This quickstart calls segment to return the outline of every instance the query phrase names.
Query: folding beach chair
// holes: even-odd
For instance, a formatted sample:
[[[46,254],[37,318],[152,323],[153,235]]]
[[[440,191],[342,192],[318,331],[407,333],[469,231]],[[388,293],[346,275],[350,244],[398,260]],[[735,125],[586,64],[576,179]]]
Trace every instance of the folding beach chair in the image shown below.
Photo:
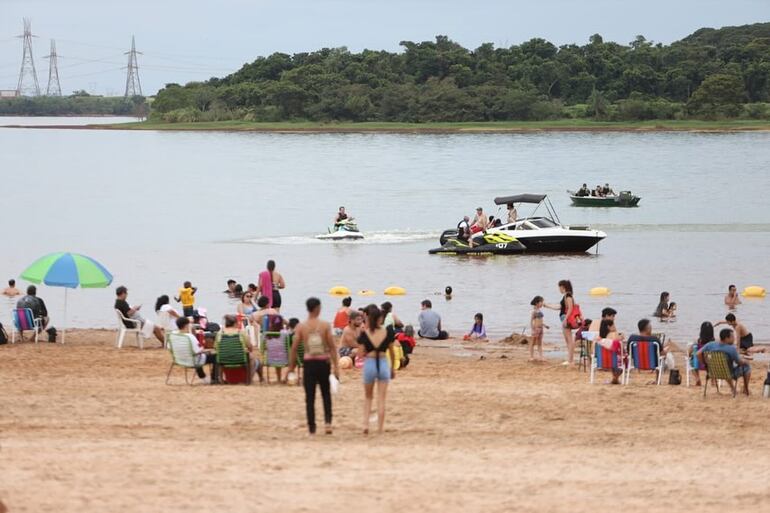
[[[270,381],[270,368],[279,369],[288,367],[289,361],[289,353],[291,345],[291,337],[288,331],[282,330],[282,318],[279,316],[265,316],[262,322],[262,326],[259,344],[260,352],[263,356],[262,360],[265,368],[265,377],[269,385]]]
[[[624,384],[628,384],[630,380],[630,375],[632,368],[641,371],[657,371],[657,385],[661,385],[663,372],[663,362],[661,356],[661,348],[658,342],[652,341],[633,341],[630,345],[628,362],[625,371],[625,379]]]
[[[116,344],[118,349],[122,348],[125,336],[129,333],[135,333],[137,345],[140,349],[143,349],[144,336],[142,334],[142,330],[140,321],[124,317],[120,310],[115,309],[118,322],[118,330]],[[129,327],[125,324],[129,323],[134,327]]]
[[[697,355],[698,349],[698,345],[694,343],[695,344],[688,345],[688,354],[691,350],[693,353],[685,355],[686,379],[686,386],[689,387],[690,385],[690,377],[692,372],[700,371],[704,370],[700,361]]]
[[[216,356],[220,374],[220,382],[230,384],[237,384],[242,383],[246,385],[250,385],[252,381],[252,375],[248,352],[241,341],[240,334],[224,334],[223,332],[215,344]]]
[[[705,399],[708,386],[710,380],[725,380],[731,388],[733,393],[733,398],[735,398],[737,393],[737,380],[734,379],[729,359],[726,353],[719,351],[708,351],[703,353],[707,372],[706,382],[704,388],[704,397]],[[719,391],[718,381],[716,383],[717,391]]]
[[[591,364],[590,379],[590,383],[593,384],[595,379],[595,370],[608,370],[610,371],[619,370],[624,374],[625,373],[625,368],[623,364],[623,355],[615,351],[608,349],[597,343],[594,343],[594,349]],[[624,375],[621,375],[621,384],[624,380]],[[622,343],[621,345],[621,352],[622,350]]]
[[[33,331],[35,343],[38,343],[39,339],[39,333],[42,329],[42,318],[35,318],[32,309],[28,308],[17,308],[12,311],[13,328],[12,333],[12,343],[15,343],[16,332],[18,332],[23,342],[23,331]]]
[[[197,374],[194,371],[191,380],[188,376],[188,370],[198,368],[196,355],[194,351],[192,340],[185,334],[173,333],[166,334],[166,345],[171,353],[172,361],[166,379],[166,385],[169,384],[171,374],[175,366],[184,368],[185,372],[185,381],[189,386],[194,383]]]

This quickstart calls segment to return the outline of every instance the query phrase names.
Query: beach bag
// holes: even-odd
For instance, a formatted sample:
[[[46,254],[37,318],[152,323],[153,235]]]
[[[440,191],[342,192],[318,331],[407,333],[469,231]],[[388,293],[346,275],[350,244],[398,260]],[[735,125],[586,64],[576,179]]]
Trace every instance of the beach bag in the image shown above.
[[[1,322],[0,325],[0,345],[7,344],[8,342],[8,336]]]
[[[48,335],[48,342],[53,343],[57,342],[56,341],[57,336],[57,332],[56,328],[52,327],[49,327],[46,331]]]
[[[670,371],[669,376],[669,385],[680,385],[681,383],[681,378],[680,371],[676,369],[674,369]]]
[[[570,329],[575,329],[580,328],[583,322],[582,313],[579,304],[574,304],[571,312],[569,317],[566,319],[567,325]]]

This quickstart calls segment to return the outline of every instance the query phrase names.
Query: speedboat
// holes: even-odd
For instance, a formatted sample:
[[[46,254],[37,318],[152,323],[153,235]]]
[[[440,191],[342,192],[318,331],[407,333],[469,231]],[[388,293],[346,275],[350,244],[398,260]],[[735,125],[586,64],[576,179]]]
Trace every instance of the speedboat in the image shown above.
[[[641,199],[640,197],[634,195],[629,191],[623,191],[618,194],[613,194],[605,196],[578,196],[576,191],[567,191],[574,206],[585,207],[623,207],[628,208],[637,206]]]
[[[498,220],[493,228],[471,235],[471,241],[464,241],[458,234],[458,229],[451,229],[443,232],[440,239],[441,247],[430,250],[430,254],[510,254],[533,253],[584,253],[606,238],[606,233],[586,226],[562,225],[550,201],[543,194],[520,194],[511,196],[499,197],[494,199],[495,204],[499,206],[510,204],[532,204],[537,205],[530,216],[518,219],[514,222],[503,224]],[[542,206],[546,212],[541,216],[535,215]]]
[[[337,224],[333,228],[329,228],[327,234],[321,234],[316,236],[317,239],[322,240],[340,241],[343,240],[359,240],[364,238],[364,236],[359,230],[356,223],[353,219],[349,219]]]

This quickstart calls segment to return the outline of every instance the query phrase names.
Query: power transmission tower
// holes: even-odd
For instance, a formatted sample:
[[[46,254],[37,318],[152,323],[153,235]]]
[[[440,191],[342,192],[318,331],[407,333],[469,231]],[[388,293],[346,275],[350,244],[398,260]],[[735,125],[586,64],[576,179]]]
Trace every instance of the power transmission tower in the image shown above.
[[[61,90],[58,69],[58,56],[57,54],[55,40],[51,40],[50,54],[44,58],[49,59],[49,70],[48,83],[46,91],[46,96],[61,96]]]
[[[31,29],[31,20],[24,17],[24,34],[16,37],[23,38],[23,56],[17,88],[18,96],[36,96],[40,95],[39,85],[33,57],[32,42],[33,35]]]
[[[139,77],[139,69],[137,59],[137,54],[141,55],[141,52],[137,52],[135,48],[135,39],[133,35],[132,38],[131,50],[125,53],[128,57],[127,74],[125,94],[125,97],[137,96],[142,96],[141,84]]]

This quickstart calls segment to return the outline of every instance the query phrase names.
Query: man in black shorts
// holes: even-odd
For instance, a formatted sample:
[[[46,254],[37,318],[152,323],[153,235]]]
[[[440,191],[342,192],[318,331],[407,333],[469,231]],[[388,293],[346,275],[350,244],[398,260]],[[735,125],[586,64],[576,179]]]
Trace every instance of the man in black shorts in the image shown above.
[[[745,354],[762,353],[766,352],[766,347],[755,347],[753,341],[753,335],[744,324],[738,322],[735,315],[729,312],[725,317],[725,321],[720,321],[714,324],[714,327],[721,325],[728,325],[734,330],[739,342],[739,348],[741,352]]]

